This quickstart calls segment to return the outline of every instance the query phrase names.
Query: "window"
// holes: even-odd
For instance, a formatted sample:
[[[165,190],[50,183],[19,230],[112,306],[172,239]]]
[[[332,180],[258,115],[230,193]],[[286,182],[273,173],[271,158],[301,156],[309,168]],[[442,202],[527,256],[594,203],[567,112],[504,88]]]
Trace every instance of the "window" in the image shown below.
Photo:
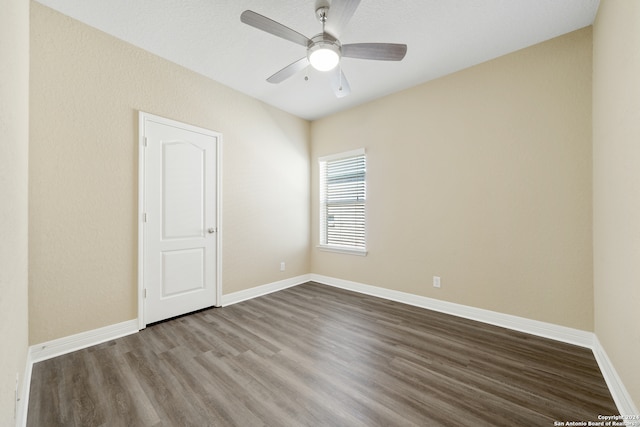
[[[365,213],[366,189],[366,158],[364,149],[360,149],[335,155],[319,158],[320,179],[320,248],[333,251],[366,255]]]

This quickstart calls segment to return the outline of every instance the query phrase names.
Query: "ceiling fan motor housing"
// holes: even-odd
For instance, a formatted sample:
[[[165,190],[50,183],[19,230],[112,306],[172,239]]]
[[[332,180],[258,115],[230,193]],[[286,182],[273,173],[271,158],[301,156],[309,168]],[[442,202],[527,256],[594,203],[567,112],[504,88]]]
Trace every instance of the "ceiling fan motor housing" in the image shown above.
[[[340,42],[328,33],[321,33],[310,39],[307,51],[307,58],[313,67],[321,71],[328,71],[334,68],[339,63],[341,56],[341,47]]]

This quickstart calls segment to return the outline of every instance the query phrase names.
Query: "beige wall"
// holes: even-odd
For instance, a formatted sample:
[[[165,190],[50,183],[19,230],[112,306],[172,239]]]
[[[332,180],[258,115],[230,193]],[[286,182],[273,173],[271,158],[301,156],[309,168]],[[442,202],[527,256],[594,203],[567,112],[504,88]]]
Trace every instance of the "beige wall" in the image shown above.
[[[28,274],[27,270],[28,252],[27,246],[28,240],[28,129],[29,57],[29,4],[27,0],[11,0],[3,2],[0,14],[0,343],[0,425],[5,426],[15,425],[14,414],[16,372],[21,386],[26,363],[28,343]]]
[[[593,58],[593,168],[595,321],[595,332],[635,403],[636,407],[640,408],[640,229],[640,38],[637,33],[640,26],[640,3],[636,0],[602,0],[594,27]]]
[[[309,123],[275,109],[204,77],[157,57],[35,3],[31,3],[31,55],[30,246],[30,340],[33,344],[132,319],[137,316],[137,115],[140,110],[221,132],[224,138],[223,159],[223,294],[309,273]],[[280,261],[288,263],[286,272],[279,272]]]
[[[320,274],[585,330],[593,329],[591,194],[591,28],[586,28],[388,97],[312,123],[312,272]],[[318,244],[317,157],[365,146],[367,151],[368,257],[321,252],[314,247]],[[432,288],[433,275],[442,276],[442,289]]]

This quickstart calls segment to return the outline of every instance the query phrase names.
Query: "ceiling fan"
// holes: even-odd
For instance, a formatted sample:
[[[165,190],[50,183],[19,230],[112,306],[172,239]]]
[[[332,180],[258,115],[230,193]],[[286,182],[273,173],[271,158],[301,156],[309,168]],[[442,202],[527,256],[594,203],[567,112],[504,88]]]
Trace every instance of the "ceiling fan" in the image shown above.
[[[332,86],[336,97],[342,97],[348,95],[351,89],[347,80],[339,65],[341,58],[349,58],[390,61],[401,61],[404,57],[408,47],[404,44],[380,43],[365,43],[341,44],[339,37],[353,15],[361,0],[332,0],[330,6],[325,0],[321,0],[316,10],[316,17],[322,24],[322,32],[310,38],[276,21],[250,10],[245,10],[241,15],[241,22],[263,31],[301,45],[307,49],[307,55],[285,67],[269,77],[267,81],[275,84],[283,81],[310,65],[317,70],[329,73]]]

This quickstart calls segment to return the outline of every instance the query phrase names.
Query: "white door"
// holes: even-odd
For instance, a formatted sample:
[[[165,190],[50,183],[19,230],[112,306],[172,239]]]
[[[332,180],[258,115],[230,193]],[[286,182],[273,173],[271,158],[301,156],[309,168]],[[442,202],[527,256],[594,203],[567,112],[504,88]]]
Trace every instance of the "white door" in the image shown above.
[[[143,134],[143,200],[142,224],[143,228],[143,260],[142,264],[144,325],[218,304],[217,273],[218,266],[217,159],[220,134],[148,115],[141,114],[141,130]]]

